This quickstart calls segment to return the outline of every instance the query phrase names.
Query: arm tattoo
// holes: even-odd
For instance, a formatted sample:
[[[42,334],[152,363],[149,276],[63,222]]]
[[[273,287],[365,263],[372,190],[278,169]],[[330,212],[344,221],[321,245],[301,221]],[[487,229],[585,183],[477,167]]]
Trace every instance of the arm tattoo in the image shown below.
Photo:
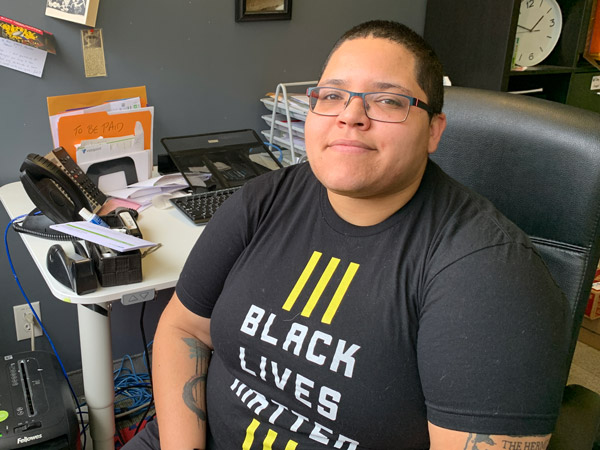
[[[206,421],[206,413],[202,406],[205,404],[206,381],[206,377],[211,354],[210,349],[200,341],[194,338],[183,338],[184,343],[188,346],[190,352],[189,357],[195,360],[195,373],[185,384],[183,388],[182,397],[184,402],[189,409],[195,413],[199,421]]]
[[[482,435],[469,433],[466,444],[464,450],[484,450],[485,447],[481,447],[477,444],[481,444],[496,445],[489,435]]]
[[[497,443],[490,435],[476,434],[470,433],[465,444],[464,450],[491,450],[495,449],[510,450],[545,450],[549,441],[549,437],[536,436],[532,436],[527,439],[527,441],[522,441],[523,437],[519,437],[515,436],[514,439],[503,439]]]

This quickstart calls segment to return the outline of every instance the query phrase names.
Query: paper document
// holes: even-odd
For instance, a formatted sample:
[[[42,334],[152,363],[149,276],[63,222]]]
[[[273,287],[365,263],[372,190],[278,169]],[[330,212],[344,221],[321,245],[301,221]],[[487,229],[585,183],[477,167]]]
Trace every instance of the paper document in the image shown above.
[[[129,251],[158,245],[158,244],[135,237],[112,229],[97,225],[84,221],[78,221],[61,224],[51,225],[50,228],[76,237],[88,241],[107,247],[120,252]]]
[[[46,58],[47,52],[56,54],[56,42],[52,33],[24,24],[0,15],[0,65],[41,78]]]
[[[289,106],[295,106],[305,110],[309,109],[308,108],[308,103],[309,105],[308,97],[306,93],[297,94],[287,93],[287,100],[292,104]],[[266,96],[275,99],[275,93],[269,92]],[[279,100],[281,103],[284,99],[283,94],[279,94]]]
[[[304,121],[293,119],[290,124],[293,134],[301,138],[304,138]],[[275,124],[274,128],[288,133],[288,123],[285,116],[281,114],[276,114],[275,120]],[[261,116],[268,125],[272,125],[272,114],[267,114]]]
[[[288,133],[275,129],[273,132],[273,136],[271,136],[270,130],[262,130],[261,132],[265,137],[267,141],[272,142],[276,144],[285,148],[290,148],[290,141]],[[293,141],[294,149],[297,150],[305,151],[305,140],[298,137],[293,136]]]
[[[182,188],[187,188],[188,184],[187,182],[181,173],[174,173],[172,174],[166,174],[151,178],[147,180],[132,184],[129,186],[133,188],[140,187],[169,187],[178,186]]]
[[[298,105],[288,102],[288,112],[292,118],[304,121],[306,118],[308,111],[308,107],[304,108],[298,104]],[[260,100],[268,110],[273,111],[274,106],[276,108],[276,112],[282,114],[286,115],[286,110],[284,106],[281,102],[278,102],[277,105],[274,105],[274,99],[270,97],[266,97],[260,99]]]
[[[122,199],[114,198],[109,198],[102,206],[99,211],[95,213],[100,216],[105,215],[113,211],[119,207],[125,207],[130,209],[139,210],[141,205],[135,202]]]
[[[158,195],[175,192],[186,187],[179,186],[165,186],[159,187],[155,186],[151,187],[140,187],[132,188],[130,187],[123,189],[112,191],[105,191],[106,195],[112,197],[135,202],[142,206],[146,206],[151,204],[153,198]]]
[[[76,151],[76,146],[84,140],[92,140],[102,138],[110,138],[136,135],[135,129],[138,121],[141,125],[143,130],[144,144],[144,150],[152,150],[154,106],[143,108],[119,111],[103,111],[73,115],[65,115],[59,118],[57,125],[58,137],[58,143],[70,154],[73,159],[77,160]]]
[[[140,87],[126,88],[102,91],[90,92],[50,97],[47,97],[48,115],[51,116],[72,110],[96,106],[104,103],[126,98],[134,98],[139,97],[143,108],[147,105],[147,98],[145,85]]]
[[[54,147],[59,147],[58,128],[58,122],[61,117],[71,115],[86,114],[103,111],[121,111],[139,109],[143,106],[142,105],[140,97],[136,97],[132,98],[112,101],[93,106],[71,110],[49,116],[52,137]]]
[[[124,199],[130,199],[134,201],[138,197],[144,197],[152,194],[156,195],[162,192],[162,188],[153,186],[147,187],[142,186],[134,188],[132,187],[127,187],[123,189],[110,190],[105,192],[107,196],[119,198]]]
[[[0,66],[3,66],[41,78],[47,54],[45,51],[5,39],[0,39]]]

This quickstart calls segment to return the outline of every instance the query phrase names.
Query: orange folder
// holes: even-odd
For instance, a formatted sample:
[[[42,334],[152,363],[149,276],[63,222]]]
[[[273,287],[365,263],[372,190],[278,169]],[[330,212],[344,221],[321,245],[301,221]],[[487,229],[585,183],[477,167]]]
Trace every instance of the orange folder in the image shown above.
[[[108,102],[121,99],[140,97],[141,105],[143,107],[147,106],[146,86],[140,86],[138,87],[124,88],[109,90],[82,93],[49,97],[47,97],[48,115],[51,116],[71,110],[85,108],[99,105]]]
[[[58,122],[58,133],[59,145],[63,147],[75,161],[76,159],[76,149],[75,145],[80,143],[82,140],[114,137],[134,135],[136,122],[140,122],[144,131],[144,149],[149,150],[152,144],[152,136],[153,114],[151,109],[146,108],[142,110],[135,110],[108,112],[100,112],[67,116],[61,117]]]

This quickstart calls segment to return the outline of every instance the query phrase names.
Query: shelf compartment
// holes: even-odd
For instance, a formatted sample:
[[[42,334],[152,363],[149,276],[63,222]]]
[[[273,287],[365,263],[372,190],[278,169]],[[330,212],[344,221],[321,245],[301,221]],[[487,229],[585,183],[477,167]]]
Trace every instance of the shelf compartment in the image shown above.
[[[535,65],[537,66],[528,67],[524,70],[514,70],[514,69],[510,71],[510,76],[528,76],[533,74],[535,75],[550,74],[571,73],[573,69],[571,67],[550,65]]]
[[[563,73],[546,73],[530,74],[527,76],[521,76],[522,72],[517,76],[511,76],[508,85],[508,92],[521,91],[533,91],[541,89],[541,92],[537,92],[530,94],[537,97],[562,103],[566,102],[571,76],[571,72]]]

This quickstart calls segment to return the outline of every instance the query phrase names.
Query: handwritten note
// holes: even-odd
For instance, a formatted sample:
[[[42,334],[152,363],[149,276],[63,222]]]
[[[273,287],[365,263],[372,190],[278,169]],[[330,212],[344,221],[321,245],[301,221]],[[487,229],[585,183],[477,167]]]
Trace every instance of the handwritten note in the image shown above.
[[[41,49],[35,48],[13,41],[6,39],[0,39],[0,65],[41,78],[45,63],[47,52]]]
[[[146,107],[134,110],[120,111],[102,111],[93,113],[64,116],[58,120],[58,143],[70,154],[72,158],[76,160],[76,146],[84,140],[91,140],[101,138],[110,138],[134,135],[136,126],[139,121],[143,129],[144,142],[143,149],[152,150],[152,136],[154,107]]]

